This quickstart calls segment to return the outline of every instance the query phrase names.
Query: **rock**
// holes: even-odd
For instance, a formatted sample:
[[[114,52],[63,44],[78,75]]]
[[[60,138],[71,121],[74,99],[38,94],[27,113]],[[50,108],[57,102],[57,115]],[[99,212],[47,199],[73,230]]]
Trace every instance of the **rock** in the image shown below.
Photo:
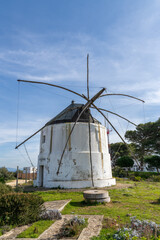
[[[62,216],[60,212],[58,211],[60,210],[54,209],[52,210],[46,210],[42,213],[41,218],[45,220],[50,220],[57,219],[55,220],[62,219]]]
[[[102,190],[86,190],[88,191],[84,191],[83,194],[84,197],[86,201],[97,202],[110,202],[110,199],[108,191]]]

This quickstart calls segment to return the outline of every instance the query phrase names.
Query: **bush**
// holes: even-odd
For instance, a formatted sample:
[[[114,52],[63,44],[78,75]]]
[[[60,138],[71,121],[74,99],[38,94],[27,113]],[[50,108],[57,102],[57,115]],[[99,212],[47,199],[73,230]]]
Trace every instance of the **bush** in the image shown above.
[[[150,240],[158,240],[160,235],[160,226],[154,222],[145,220],[140,220],[135,217],[131,217],[131,223],[126,225],[127,226],[123,227],[120,228],[116,231],[110,233],[106,231],[103,231],[104,229],[101,230],[100,236],[96,237],[93,237],[92,240]]]
[[[65,219],[64,223],[58,235],[58,239],[72,237],[76,238],[75,237],[75,236],[77,237],[81,232],[83,229],[84,228],[88,225],[87,219],[81,218],[76,216],[72,218],[73,219],[67,220]]]
[[[160,176],[156,176],[155,175],[151,176],[148,180],[154,182],[160,182]]]
[[[113,171],[113,176],[115,177],[124,178],[128,177],[128,175],[127,171],[126,171],[120,167],[116,166]]]
[[[123,157],[118,158],[116,162],[116,165],[120,167],[123,167],[128,168],[133,167],[134,163],[133,159],[131,157],[127,156],[123,156]]]
[[[134,181],[138,181],[138,182],[142,180],[143,179],[139,176],[136,176],[134,179]]]
[[[43,211],[42,204],[44,202],[40,196],[34,195],[27,193],[10,193],[0,196],[0,214],[1,212],[0,219],[0,225],[4,225],[6,224],[13,225],[11,224],[22,225],[27,224],[36,221],[40,219],[40,215],[41,215]]]
[[[14,179],[14,177],[13,173],[8,171],[7,168],[3,167],[1,168],[0,169],[0,182],[4,183],[8,180],[10,180]]]
[[[13,191],[12,187],[0,182],[0,194],[3,195],[1,194],[6,194],[10,192],[14,192]]]
[[[127,171],[119,167],[116,167],[113,171],[113,176],[115,177],[126,178],[126,177],[134,181],[138,181],[145,180],[156,182],[160,182],[160,174],[159,174],[155,172],[135,172],[131,171],[127,172]]]

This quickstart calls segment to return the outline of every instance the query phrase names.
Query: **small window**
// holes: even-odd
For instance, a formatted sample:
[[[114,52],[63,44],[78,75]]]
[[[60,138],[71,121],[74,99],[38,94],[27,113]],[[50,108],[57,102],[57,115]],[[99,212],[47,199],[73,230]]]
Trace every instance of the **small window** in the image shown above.
[[[45,135],[43,135],[42,138],[42,143],[45,143]]]

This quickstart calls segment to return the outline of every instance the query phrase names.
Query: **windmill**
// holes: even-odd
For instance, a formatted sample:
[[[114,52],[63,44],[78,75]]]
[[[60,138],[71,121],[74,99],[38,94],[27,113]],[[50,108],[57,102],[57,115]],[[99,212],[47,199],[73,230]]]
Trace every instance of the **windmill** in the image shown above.
[[[80,97],[87,102],[84,104],[76,104],[72,101],[70,105],[55,117],[48,122],[41,128],[22,142],[16,146],[16,150],[39,132],[41,132],[40,151],[38,159],[38,169],[36,186],[52,187],[74,188],[91,187],[103,187],[113,185],[115,184],[115,180],[112,176],[110,156],[108,149],[108,146],[106,128],[92,116],[90,109],[92,108],[97,110],[104,118],[125,144],[125,142],[123,138],[109,120],[104,113],[105,112],[113,114],[123,119],[136,126],[136,124],[125,118],[115,113],[102,108],[98,108],[95,104],[95,101],[99,98],[111,95],[119,95],[135,99],[144,102],[144,101],[136,97],[124,94],[104,94],[105,88],[103,88],[92,97],[90,97],[89,84],[89,55],[87,55],[87,96],[84,95],[67,88],[58,85],[42,82],[23,80],[17,80],[18,82],[22,82],[46,85],[62,89]]]

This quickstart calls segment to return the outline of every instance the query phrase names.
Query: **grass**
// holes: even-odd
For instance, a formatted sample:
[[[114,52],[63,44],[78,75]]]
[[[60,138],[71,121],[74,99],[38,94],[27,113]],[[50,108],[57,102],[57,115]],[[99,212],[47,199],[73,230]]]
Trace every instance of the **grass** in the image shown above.
[[[41,234],[55,222],[51,220],[41,220],[39,221],[38,221],[34,223],[27,229],[23,232],[18,235],[17,238],[36,238]]]
[[[154,221],[160,225],[160,217],[159,219],[160,211],[160,203],[157,201],[160,197],[160,182],[140,182],[126,181],[118,180],[118,182],[126,184],[127,183],[131,184],[131,187],[127,188],[116,189],[112,189],[108,190],[111,198],[111,202],[106,204],[86,204],[84,201],[82,192],[71,192],[63,190],[55,190],[44,192],[39,192],[33,193],[40,195],[46,201],[50,201],[66,199],[72,199],[72,201],[66,206],[62,212],[62,214],[74,214],[79,215],[77,214],[86,215],[103,215],[110,218],[119,219],[123,223],[129,222],[131,216],[137,216],[138,219],[146,219]]]
[[[30,185],[28,186],[33,185],[33,180],[28,180],[30,181],[26,180],[28,181],[20,185],[25,186],[27,186]]]

